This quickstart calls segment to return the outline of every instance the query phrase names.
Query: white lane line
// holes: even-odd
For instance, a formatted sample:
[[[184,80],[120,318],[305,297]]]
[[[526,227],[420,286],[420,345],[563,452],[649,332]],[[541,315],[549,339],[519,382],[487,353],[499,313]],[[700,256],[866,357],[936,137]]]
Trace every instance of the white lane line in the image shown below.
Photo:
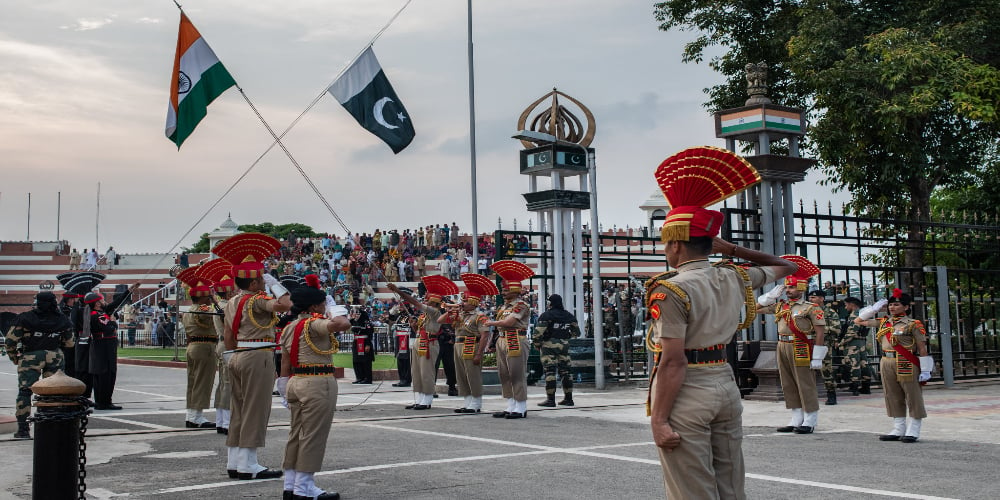
[[[343,474],[434,464],[453,463],[535,455],[561,453],[660,466],[659,460],[630,457],[594,452],[588,450],[618,447],[651,445],[651,442],[628,443],[572,448],[561,448],[487,438],[413,429],[409,429],[377,424],[358,424],[366,427],[472,441],[532,449],[533,451],[428,460],[424,461],[393,463],[317,472],[316,476]],[[864,493],[883,496],[924,500],[957,500],[950,498],[874,489],[765,475],[747,473],[746,478],[859,493]],[[227,481],[159,490],[151,493],[155,495],[216,488],[244,484],[245,482]],[[281,478],[264,481],[281,481]]]
[[[166,398],[173,400],[181,399],[184,396],[173,395],[169,395],[132,390],[119,388],[114,388],[118,392],[125,392],[145,395]]]
[[[101,415],[93,415],[89,418],[97,418],[104,420],[138,426],[158,430],[165,430],[174,429],[174,427],[165,426],[138,421]]]

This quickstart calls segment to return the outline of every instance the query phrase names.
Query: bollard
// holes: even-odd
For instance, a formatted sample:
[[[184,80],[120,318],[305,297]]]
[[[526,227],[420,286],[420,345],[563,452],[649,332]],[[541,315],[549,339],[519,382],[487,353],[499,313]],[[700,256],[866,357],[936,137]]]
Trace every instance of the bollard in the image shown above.
[[[32,498],[55,500],[84,499],[86,488],[85,480],[86,474],[85,466],[86,460],[84,438],[88,414],[93,403],[81,396],[85,390],[85,385],[78,380],[67,376],[60,370],[51,376],[40,380],[31,386],[35,399],[36,412],[29,420],[35,422],[32,486]]]

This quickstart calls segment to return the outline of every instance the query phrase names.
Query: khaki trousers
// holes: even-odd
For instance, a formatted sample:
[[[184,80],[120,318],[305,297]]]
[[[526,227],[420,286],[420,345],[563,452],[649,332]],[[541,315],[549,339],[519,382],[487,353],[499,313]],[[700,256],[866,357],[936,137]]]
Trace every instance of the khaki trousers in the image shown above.
[[[272,390],[275,378],[274,355],[271,349],[256,350],[234,353],[229,365],[232,395],[231,402],[231,419],[226,445],[231,447],[250,448],[264,447],[266,433],[272,402]]]
[[[516,401],[527,401],[527,386],[526,382],[527,362],[530,346],[525,335],[519,335],[521,351],[519,356],[514,357],[508,356],[508,345],[505,336],[497,340],[497,357],[498,373],[502,390],[502,397],[507,398],[512,398]]]
[[[482,366],[474,364],[472,359],[463,359],[462,352],[462,347],[459,343],[454,350],[454,362],[456,370],[456,378],[459,395],[460,397],[471,396],[478,398],[482,397],[483,393],[482,374]]]
[[[745,473],[742,449],[742,405],[739,391],[729,365],[709,367],[688,367],[685,380],[676,399],[668,421],[674,431],[680,435],[681,444],[669,453],[658,447],[667,497],[673,499],[745,499]]]
[[[187,375],[186,409],[203,410],[209,408],[216,371],[216,356],[214,352],[215,344],[204,342],[192,342],[186,347]]]
[[[332,376],[292,376],[287,387],[287,398],[291,416],[291,423],[282,469],[293,469],[300,472],[319,472],[322,468],[323,460],[335,410],[338,393],[338,386],[336,378]]]
[[[428,342],[428,357],[418,355],[416,349],[411,351],[411,371],[413,392],[424,394],[435,394],[436,371],[435,366],[439,353],[440,347],[437,341]]]
[[[793,342],[779,342],[777,346],[777,358],[781,387],[785,400],[786,408],[790,409],[801,408],[807,413],[815,412],[819,410],[816,381],[816,373],[809,366],[801,367],[795,366]]]
[[[230,410],[231,386],[229,373],[229,369],[221,354],[226,350],[223,342],[219,342],[215,350],[217,367],[219,375],[215,393],[215,409]]]
[[[898,381],[896,377],[897,363],[897,358],[882,357],[880,364],[881,379],[883,387],[885,404],[887,415],[894,418],[906,417],[908,412],[910,418],[921,419],[926,418],[927,414],[922,394],[922,388],[917,380],[919,372],[919,366],[914,367],[913,381],[903,382]]]

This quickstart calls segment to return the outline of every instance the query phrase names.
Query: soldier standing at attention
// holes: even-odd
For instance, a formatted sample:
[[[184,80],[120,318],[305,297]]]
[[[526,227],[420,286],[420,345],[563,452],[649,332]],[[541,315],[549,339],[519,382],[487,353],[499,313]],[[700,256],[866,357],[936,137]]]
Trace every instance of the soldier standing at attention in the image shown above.
[[[19,427],[14,435],[14,439],[31,439],[28,418],[31,413],[31,386],[40,379],[49,376],[64,367],[64,356],[61,348],[68,348],[74,345],[72,325],[68,317],[61,313],[58,307],[55,295],[51,292],[41,292],[36,295],[34,309],[20,314],[5,337],[5,347],[7,355],[17,367],[18,388],[15,415]]]
[[[660,232],[666,259],[673,271],[656,276],[647,282],[646,302],[651,326],[646,345],[657,354],[650,382],[649,413],[654,441],[658,448],[667,497],[679,499],[744,499],[745,471],[742,450],[742,407],[739,390],[726,357],[726,348],[738,330],[749,326],[754,315],[753,289],[795,271],[796,265],[777,257],[735,245],[717,237],[724,220],[722,212],[703,209],[759,182],[760,176],[746,160],[728,151],[707,147],[687,149],[665,160],[656,170],[656,179],[671,209]],[[707,258],[714,253],[740,258],[759,265],[746,270],[727,262],[711,265]],[[722,168],[733,182],[727,184],[709,181],[720,177]],[[729,186],[721,192],[719,186]]]
[[[231,417],[231,387],[227,363],[224,359],[223,354],[226,349],[224,342],[217,342],[215,350],[215,361],[218,373],[218,382],[215,393],[214,402],[216,413],[216,430],[218,434],[228,434]],[[197,269],[198,275],[212,283],[212,288],[218,297],[215,307],[219,310],[224,310],[230,297],[236,290],[232,275],[232,265],[224,259],[216,258],[200,265]],[[225,328],[224,315],[212,316],[214,328],[217,338],[224,339]]]
[[[353,384],[373,384],[373,365],[375,358],[375,351],[373,341],[374,327],[368,313],[363,306],[352,308],[349,318],[354,336],[352,360],[356,378]]]
[[[451,310],[446,319],[450,322],[455,331],[455,339],[454,360],[458,390],[457,394],[465,399],[464,406],[453,411],[457,413],[480,413],[482,406],[483,387],[482,380],[482,359],[489,336],[488,317],[479,311],[478,307],[484,295],[497,295],[499,292],[494,283],[484,276],[472,273],[464,273],[461,277],[467,288],[466,297],[459,309]]]
[[[203,412],[209,405],[215,379],[216,367],[215,350],[219,338],[215,330],[213,318],[209,313],[213,313],[211,283],[197,275],[197,267],[190,267],[177,274],[177,279],[188,286],[188,293],[193,303],[192,310],[183,314],[181,320],[187,336],[186,358],[187,380],[185,428],[213,428],[217,425],[204,417]]]
[[[855,397],[861,394],[871,394],[871,371],[868,366],[866,346],[869,328],[854,323],[863,304],[860,300],[854,297],[848,297],[844,299],[845,308],[849,313],[846,323],[846,328],[840,344],[844,352],[844,359],[850,370],[850,390]]]
[[[125,292],[116,297],[110,305],[106,303],[102,294],[98,292],[88,293],[84,299],[85,307],[84,311],[89,320],[84,321],[84,336],[90,336],[89,364],[88,368],[93,380],[93,389],[95,410],[121,410],[122,407],[113,403],[113,393],[117,378],[118,325],[115,316],[116,312],[129,298],[134,290],[140,286],[137,282]]]
[[[411,374],[414,396],[414,404],[408,405],[405,409],[424,410],[431,408],[435,389],[435,376],[434,369],[439,353],[438,336],[441,326],[439,320],[442,314],[441,303],[445,295],[454,295],[459,293],[457,286],[449,279],[440,275],[422,277],[422,279],[427,291],[423,305],[408,293],[403,293],[395,284],[389,283],[387,287],[402,298],[404,302],[417,308],[421,313],[416,322],[416,349],[412,350],[411,363]]]
[[[229,477],[245,480],[278,478],[282,475],[281,471],[266,468],[258,463],[257,449],[264,446],[272,399],[271,394],[275,379],[274,354],[274,326],[277,322],[277,313],[287,311],[292,306],[287,291],[273,276],[264,272],[263,261],[278,251],[280,243],[272,237],[257,233],[241,233],[218,243],[212,252],[231,263],[235,284],[240,292],[226,304],[224,341],[227,351],[233,351],[228,362],[231,387],[231,421],[226,443],[228,448],[227,471]],[[266,288],[270,290],[272,297],[265,294]]]
[[[69,319],[74,333],[80,329],[73,322],[73,318],[80,315],[74,314],[74,310],[79,308],[79,300],[84,297],[72,289],[71,283],[77,273],[63,273],[56,276],[64,291],[59,304],[59,311]],[[62,348],[64,360],[64,369],[65,374],[76,379],[75,358],[75,345],[72,347],[66,347]]]
[[[888,317],[872,319],[885,303],[881,301],[862,311],[854,321],[856,325],[876,328],[876,338],[883,350],[880,369],[887,415],[894,420],[893,430],[888,434],[879,436],[880,441],[900,441],[906,443],[914,443],[919,439],[922,421],[927,415],[920,385],[930,379],[934,364],[933,358],[928,355],[926,332],[921,322],[909,316],[912,297],[896,287],[888,301]],[[911,421],[907,424],[906,419],[908,413]]]
[[[807,300],[822,309],[825,321],[824,345],[828,348],[828,355],[823,358],[821,371],[827,396],[826,405],[837,405],[836,388],[836,378],[833,366],[833,358],[836,350],[841,340],[841,321],[838,313],[829,305],[825,303],[825,291],[821,289],[808,291]]]
[[[292,313],[297,317],[285,327],[281,337],[283,348],[282,364],[278,386],[291,411],[291,422],[283,460],[284,478],[283,499],[304,500],[308,499],[335,500],[341,498],[338,493],[324,491],[315,485],[314,474],[321,470],[338,395],[338,388],[332,357],[340,348],[335,333],[351,328],[344,306],[327,307],[327,294],[307,281],[307,285],[298,287],[291,292]]]
[[[569,339],[580,336],[580,332],[575,315],[565,310],[562,297],[557,294],[551,294],[548,299],[548,309],[539,317],[532,339],[533,344],[540,354],[540,360],[543,366],[545,381],[546,400],[538,405],[544,407],[556,407],[555,397],[557,373],[561,380],[564,397],[558,405],[574,406],[572,394],[573,382],[570,370]]]
[[[522,281],[534,276],[534,272],[524,264],[513,260],[502,260],[493,263],[491,267],[503,280],[502,287],[505,303],[497,309],[496,320],[487,322],[486,326],[499,328],[499,337],[496,343],[498,372],[503,397],[507,399],[507,407],[505,411],[492,413],[494,418],[505,418],[509,419],[526,418],[527,396],[526,374],[528,353],[527,344],[527,329],[530,317],[530,306],[520,298],[522,291]]]
[[[805,258],[795,255],[786,255],[781,257],[798,265],[798,269],[793,275],[786,278],[783,285],[778,285],[768,293],[758,298],[758,314],[774,314],[778,332],[777,359],[781,386],[787,408],[793,410],[789,425],[777,428],[777,432],[812,433],[818,420],[818,401],[815,375],[812,370],[820,370],[828,349],[824,343],[826,319],[822,309],[803,298],[810,277],[819,274],[819,269]],[[788,299],[775,302],[783,290]]]

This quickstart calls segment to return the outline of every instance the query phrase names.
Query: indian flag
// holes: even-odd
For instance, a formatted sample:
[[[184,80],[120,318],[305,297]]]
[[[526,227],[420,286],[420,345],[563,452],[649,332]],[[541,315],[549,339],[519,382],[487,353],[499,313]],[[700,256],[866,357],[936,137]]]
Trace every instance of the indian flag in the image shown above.
[[[166,122],[166,136],[177,145],[178,149],[186,138],[192,133],[197,125],[207,113],[207,106],[227,89],[235,85],[235,81],[185,14],[182,11],[170,92],[170,99]]]

